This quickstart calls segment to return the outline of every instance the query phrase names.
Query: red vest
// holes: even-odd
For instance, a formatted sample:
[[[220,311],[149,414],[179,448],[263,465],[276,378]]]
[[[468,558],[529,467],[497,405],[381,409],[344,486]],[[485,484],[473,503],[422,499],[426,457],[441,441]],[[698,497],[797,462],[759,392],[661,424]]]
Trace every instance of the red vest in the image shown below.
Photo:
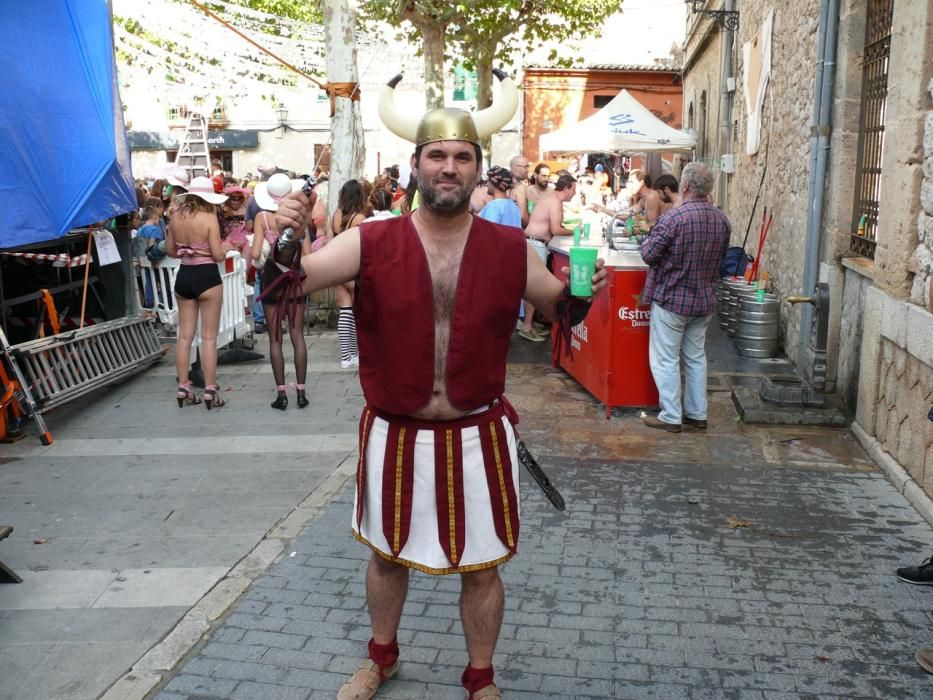
[[[435,363],[435,325],[432,281],[424,248],[409,216],[361,224],[361,267],[354,310],[360,358],[359,377],[367,403],[391,414],[410,415],[427,405],[433,395]],[[460,410],[472,410],[489,403],[504,392],[506,361],[511,337],[526,284],[527,247],[521,229],[499,225],[474,216],[462,259],[455,295],[448,347],[446,386],[449,402]]]

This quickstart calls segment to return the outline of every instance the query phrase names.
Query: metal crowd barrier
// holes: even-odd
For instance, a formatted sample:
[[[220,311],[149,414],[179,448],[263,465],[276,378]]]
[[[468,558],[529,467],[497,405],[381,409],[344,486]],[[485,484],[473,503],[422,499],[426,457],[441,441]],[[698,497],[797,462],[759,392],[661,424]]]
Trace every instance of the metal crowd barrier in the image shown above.
[[[219,349],[233,342],[234,337],[243,338],[250,330],[246,320],[245,311],[254,289],[246,283],[246,262],[237,251],[231,251],[224,262],[218,263],[223,286],[223,301],[217,345]],[[164,328],[174,332],[178,324],[178,313],[174,292],[175,281],[180,267],[180,259],[167,257],[154,264],[145,257],[136,257],[140,291],[151,290],[154,303],[153,309]],[[201,347],[200,320],[193,345]],[[232,269],[228,271],[228,264]]]
[[[10,351],[40,411],[47,410],[146,368],[160,359],[164,353],[151,321],[140,317],[127,317],[12,346]]]

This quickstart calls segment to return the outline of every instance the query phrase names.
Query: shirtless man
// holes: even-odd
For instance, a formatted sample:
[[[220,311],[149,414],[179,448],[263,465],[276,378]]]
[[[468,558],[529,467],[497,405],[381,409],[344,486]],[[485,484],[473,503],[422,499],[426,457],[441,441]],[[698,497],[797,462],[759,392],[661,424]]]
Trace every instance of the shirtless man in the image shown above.
[[[397,638],[411,567],[432,574],[461,574],[460,610],[469,663],[461,679],[470,700],[501,698],[494,684],[492,662],[504,610],[504,590],[496,567],[515,554],[519,532],[518,463],[512,429],[514,413],[503,397],[505,369],[515,309],[523,297],[554,318],[559,304],[571,316],[583,301],[569,298],[565,284],[551,275],[517,229],[494,224],[469,214],[469,201],[480,170],[479,134],[468,111],[447,109],[430,111],[419,123],[411,166],[418,183],[422,204],[413,214],[370,223],[346,231],[321,250],[301,260],[308,292],[360,278],[356,317],[360,355],[360,378],[367,405],[360,421],[361,444],[352,527],[355,537],[373,549],[366,578],[372,632],[368,657],[338,693],[338,700],[368,700],[398,671],[399,649]],[[275,223],[281,228],[305,225],[308,201],[300,192],[280,201]],[[595,295],[606,286],[606,273],[600,260],[592,282]],[[380,252],[392,246],[391,258]]]
[[[550,190],[550,168],[544,163],[540,163],[535,167],[531,185],[526,188],[527,208],[530,217],[535,207],[540,200],[542,196]]]
[[[554,235],[572,235],[572,231],[563,226],[563,205],[576,194],[576,180],[569,173],[560,176],[554,190],[545,192],[532,212],[524,232],[530,246],[544,264],[546,263],[548,254],[547,246]],[[524,318],[519,328],[519,336],[533,342],[543,342],[547,338],[546,334],[538,333],[533,326],[534,308],[527,300],[524,304]]]
[[[522,229],[527,225],[529,217],[527,194],[528,184],[528,175],[530,164],[529,160],[523,156],[519,155],[512,158],[510,162],[510,170],[513,180],[513,184],[510,195],[511,199],[518,205],[521,215]]]
[[[640,185],[632,198],[632,205],[643,210],[649,227],[654,225],[661,213],[661,199],[657,191],[652,188],[652,179],[647,173],[639,169],[631,171],[630,178],[634,178]]]
[[[681,205],[682,199],[679,190],[679,184],[677,178],[670,174],[663,174],[654,183],[653,188],[658,194],[661,201],[661,214],[666,213],[672,209]]]

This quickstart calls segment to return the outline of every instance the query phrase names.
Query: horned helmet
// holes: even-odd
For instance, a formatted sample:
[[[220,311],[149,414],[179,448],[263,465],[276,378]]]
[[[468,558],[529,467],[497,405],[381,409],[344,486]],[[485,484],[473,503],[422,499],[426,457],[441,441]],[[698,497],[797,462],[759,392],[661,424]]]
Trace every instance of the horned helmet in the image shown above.
[[[505,126],[516,112],[518,105],[518,89],[511,77],[499,69],[494,69],[493,73],[500,82],[500,94],[488,108],[473,112],[457,108],[439,108],[430,110],[418,121],[396,109],[394,101],[394,90],[402,78],[401,74],[396,76],[383,88],[378,105],[379,116],[388,129],[398,136],[419,146],[441,140],[460,140],[479,145],[481,140]]]

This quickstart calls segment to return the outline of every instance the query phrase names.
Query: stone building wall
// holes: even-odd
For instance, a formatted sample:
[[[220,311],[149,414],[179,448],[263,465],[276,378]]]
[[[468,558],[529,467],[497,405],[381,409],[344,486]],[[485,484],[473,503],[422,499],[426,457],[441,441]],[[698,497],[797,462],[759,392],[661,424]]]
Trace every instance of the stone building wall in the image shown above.
[[[720,116],[721,56],[722,34],[717,25],[712,21],[696,16],[695,23],[688,28],[688,39],[686,43],[685,59],[692,62],[686,71],[683,87],[683,126],[692,130],[697,140],[696,158],[718,170],[718,155],[716,151],[718,125]],[[702,119],[702,100],[705,92],[706,104],[705,153],[703,149],[704,137]],[[691,121],[691,107],[693,116]]]
[[[933,222],[933,65],[929,58],[933,51],[933,8],[932,4],[896,0],[886,109],[885,144],[874,283],[866,295],[857,416],[853,429],[872,454],[877,454],[882,464],[890,458],[896,462],[894,477],[906,479],[904,493],[910,497],[911,484],[916,484],[928,500],[933,496],[933,422],[926,419],[933,400],[933,316],[930,297],[931,264],[930,257]],[[901,467],[907,475],[896,473]]]
[[[933,366],[927,364],[886,338],[881,342],[882,354],[874,433],[883,450],[892,456],[928,494],[933,494],[933,424],[927,418],[928,407],[933,403]]]
[[[742,2],[741,29],[737,53],[737,75],[742,77],[743,69],[741,46],[758,32],[769,11],[774,10],[772,40],[771,81],[763,112],[760,148],[757,155],[745,156],[747,117],[745,110],[745,84],[738,79],[732,116],[739,121],[738,138],[733,148],[737,158],[736,174],[730,178],[728,214],[737,224],[732,243],[739,245],[747,227],[762,171],[767,161],[767,172],[758,209],[752,218],[751,233],[746,250],[757,255],[762,206],[766,206],[773,219],[759,268],[769,273],[769,286],[782,298],[805,290],[801,290],[806,238],[809,165],[810,124],[813,100],[813,79],[816,65],[819,4],[817,0],[793,0],[777,5],[761,0]],[[799,337],[800,308],[783,303],[781,312],[782,334],[787,355],[795,361]]]
[[[926,114],[923,144],[923,167],[924,179],[921,187],[920,202],[921,208],[917,222],[918,243],[913,263],[914,275],[910,297],[912,302],[933,311],[933,258],[933,109]],[[930,104],[933,107],[933,79],[928,84],[928,93],[931,99]]]
[[[763,206],[774,216],[762,258],[761,269],[768,273],[771,287],[781,298],[800,291],[807,217],[809,130],[813,96],[813,78],[817,52],[818,0],[789,0],[777,6],[763,0],[740,0],[735,4],[740,13],[740,27],[736,35],[734,54],[736,89],[733,95],[732,119],[738,126],[736,138],[721,146],[722,152],[735,154],[735,173],[728,178],[727,193],[716,192],[716,203],[722,204],[733,225],[732,245],[742,245],[763,169],[767,160],[767,173],[759,203],[751,222],[751,231],[746,249],[751,255],[756,255]],[[771,80],[763,112],[760,149],[756,155],[745,156],[746,125],[745,86],[743,79],[742,44],[755,38],[772,7],[774,11],[772,39]],[[718,91],[720,68],[720,44],[718,40],[684,77],[685,109],[706,83],[714,87],[718,128]],[[799,310],[784,303],[781,315],[782,335],[790,357],[794,359],[799,337]]]
[[[862,355],[856,432],[870,450],[875,446],[895,460],[928,496],[933,496],[933,423],[926,418],[933,400],[933,314],[917,305],[890,296],[876,287],[870,287],[865,296]]]
[[[867,292],[872,283],[871,277],[866,276],[864,271],[854,267],[845,270],[840,319],[837,360],[836,391],[850,408],[854,409],[857,403],[863,327],[863,313]]]

